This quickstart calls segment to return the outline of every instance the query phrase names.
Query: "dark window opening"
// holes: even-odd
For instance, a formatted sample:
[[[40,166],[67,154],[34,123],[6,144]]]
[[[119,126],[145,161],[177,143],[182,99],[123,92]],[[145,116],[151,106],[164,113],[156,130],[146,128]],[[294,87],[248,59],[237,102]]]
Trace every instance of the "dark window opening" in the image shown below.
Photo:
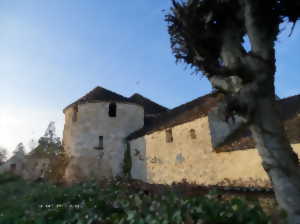
[[[117,109],[116,103],[110,103],[109,106],[109,116],[112,117],[116,117]]]
[[[96,146],[95,149],[102,150],[104,149],[103,144],[103,136],[99,136],[99,140],[97,148]]]
[[[76,122],[78,118],[78,105],[75,105],[73,108],[73,119],[72,117],[73,122]]]
[[[167,129],[166,132],[166,142],[169,143],[173,142],[173,140],[172,129]]]
[[[16,169],[16,164],[11,164],[10,167],[10,169],[13,173]]]
[[[190,135],[191,139],[196,139],[197,138],[196,133],[194,129],[191,129],[190,131]]]

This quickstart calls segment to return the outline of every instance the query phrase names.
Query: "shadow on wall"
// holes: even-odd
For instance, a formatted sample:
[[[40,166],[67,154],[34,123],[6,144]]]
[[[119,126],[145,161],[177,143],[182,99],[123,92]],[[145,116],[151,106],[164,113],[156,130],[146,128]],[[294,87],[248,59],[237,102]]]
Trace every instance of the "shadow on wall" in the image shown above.
[[[29,180],[37,180],[40,178],[44,179],[45,177],[46,172],[48,169],[50,163],[50,159],[48,158],[41,158],[27,157],[24,163],[25,165],[21,175],[24,179]]]
[[[71,157],[66,167],[63,179],[66,184],[71,184],[92,179],[99,180],[99,181],[113,178],[112,170],[110,161],[105,157],[106,158],[102,158],[91,156],[83,156],[79,157]]]
[[[145,182],[151,182],[151,177],[148,176],[147,167],[147,163],[146,144],[145,138],[137,138],[139,139],[132,140],[129,145],[130,145],[130,152],[132,163],[131,172],[131,176],[133,179],[137,179],[141,180]]]

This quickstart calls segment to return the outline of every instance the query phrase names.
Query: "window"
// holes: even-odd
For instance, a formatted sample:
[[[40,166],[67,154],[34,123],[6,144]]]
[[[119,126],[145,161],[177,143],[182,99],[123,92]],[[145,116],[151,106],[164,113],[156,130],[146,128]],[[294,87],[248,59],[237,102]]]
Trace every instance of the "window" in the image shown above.
[[[76,122],[78,118],[78,105],[75,105],[73,108],[73,117],[72,118],[73,122]]]
[[[117,108],[116,103],[110,103],[109,106],[109,117],[116,117]]]
[[[190,135],[191,139],[196,139],[197,138],[196,133],[194,129],[191,129],[190,131]]]
[[[13,173],[16,169],[16,164],[11,164],[10,167],[10,169]]]
[[[104,149],[103,144],[103,136],[99,136],[99,137],[98,141],[99,139],[98,146],[94,148],[98,150],[103,150]]]
[[[167,129],[166,132],[166,142],[169,143],[173,142],[173,140],[172,129]]]

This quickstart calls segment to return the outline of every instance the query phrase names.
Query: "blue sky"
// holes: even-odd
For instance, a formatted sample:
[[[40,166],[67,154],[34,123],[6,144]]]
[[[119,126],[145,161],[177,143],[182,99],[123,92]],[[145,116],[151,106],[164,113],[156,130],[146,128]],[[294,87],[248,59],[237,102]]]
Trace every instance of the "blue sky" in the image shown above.
[[[204,77],[191,75],[184,65],[176,65],[170,50],[169,40],[163,9],[169,10],[171,0],[133,0],[129,1],[119,0],[104,1],[98,0],[54,0],[48,1],[28,0],[24,1],[16,0],[0,0],[0,25],[1,29],[0,42],[0,109],[0,144],[12,151],[20,140],[27,144],[31,138],[37,138],[42,135],[48,124],[52,120],[56,121],[58,134],[61,135],[63,127],[63,108],[98,85],[127,96],[137,92],[165,106],[172,108],[209,92],[212,88]],[[277,76],[276,85],[278,96],[283,97],[298,94],[300,90],[299,85],[299,62],[300,42],[299,38],[300,30],[298,25],[295,29],[293,36],[288,39],[289,25],[286,30],[282,33],[277,44]]]

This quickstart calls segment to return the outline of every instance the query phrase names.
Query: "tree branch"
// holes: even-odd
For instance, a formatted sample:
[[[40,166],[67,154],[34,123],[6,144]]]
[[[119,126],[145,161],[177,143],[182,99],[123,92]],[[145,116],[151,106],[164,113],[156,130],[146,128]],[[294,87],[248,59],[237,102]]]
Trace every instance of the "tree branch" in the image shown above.
[[[244,12],[245,26],[251,45],[251,50],[255,55],[259,56],[265,60],[269,60],[273,58],[274,52],[274,42],[279,32],[279,25],[281,21],[279,16],[272,10],[272,7],[276,7],[276,1],[247,0],[241,0],[242,4],[244,7]]]

